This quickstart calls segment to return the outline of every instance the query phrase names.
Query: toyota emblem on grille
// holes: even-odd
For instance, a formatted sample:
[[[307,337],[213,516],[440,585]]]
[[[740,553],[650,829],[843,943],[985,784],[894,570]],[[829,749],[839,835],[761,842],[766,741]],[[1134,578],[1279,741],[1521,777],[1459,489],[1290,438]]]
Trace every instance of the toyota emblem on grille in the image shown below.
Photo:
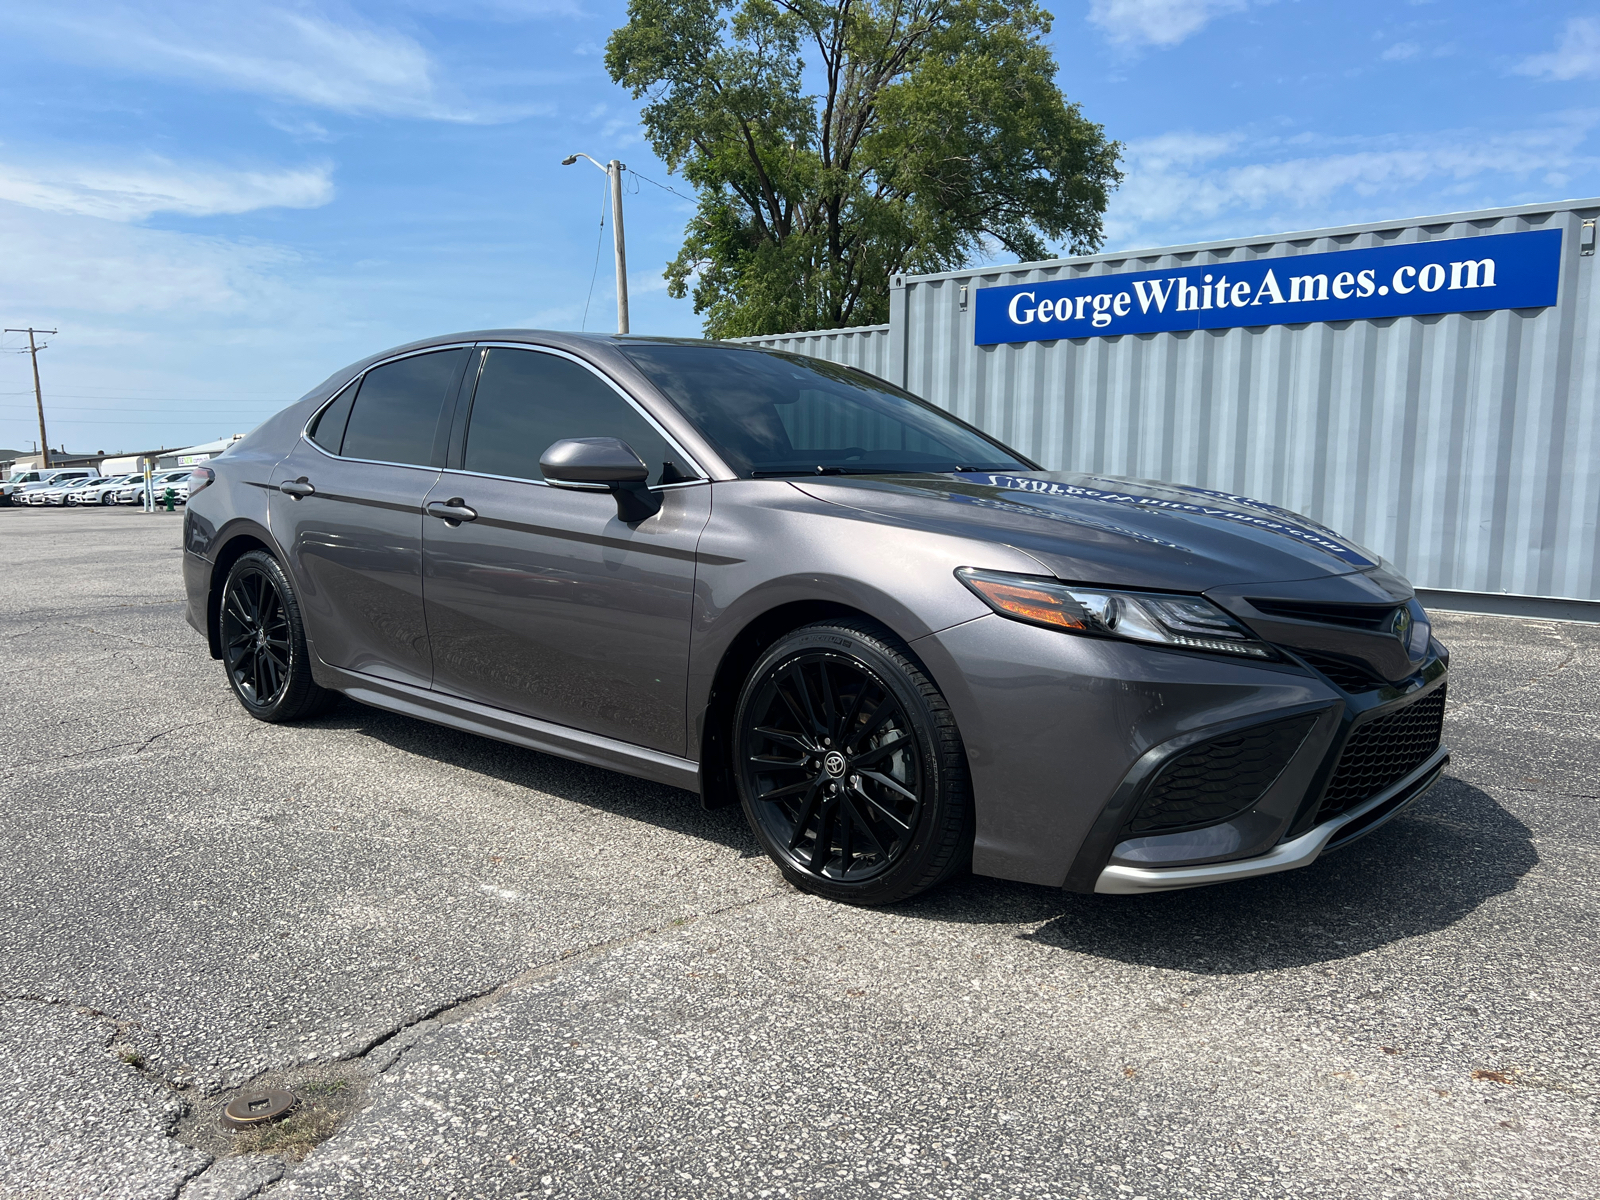
[[[1413,618],[1408,608],[1403,607],[1396,611],[1391,624],[1392,632],[1403,644],[1407,642],[1413,623]]]

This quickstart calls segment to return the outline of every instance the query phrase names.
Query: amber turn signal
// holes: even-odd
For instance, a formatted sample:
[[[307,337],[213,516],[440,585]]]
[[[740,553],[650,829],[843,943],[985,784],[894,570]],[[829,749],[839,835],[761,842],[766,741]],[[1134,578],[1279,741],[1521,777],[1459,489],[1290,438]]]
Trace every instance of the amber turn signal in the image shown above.
[[[1088,628],[1085,610],[1075,600],[1056,589],[1037,588],[974,573],[963,575],[964,581],[996,609],[1024,620],[1069,630],[1083,631]]]

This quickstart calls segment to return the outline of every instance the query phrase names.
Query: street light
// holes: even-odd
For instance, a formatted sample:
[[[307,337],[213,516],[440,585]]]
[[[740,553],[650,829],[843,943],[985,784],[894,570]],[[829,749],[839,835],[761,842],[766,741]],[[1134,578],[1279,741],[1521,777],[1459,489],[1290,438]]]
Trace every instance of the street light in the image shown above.
[[[619,160],[613,159],[604,166],[587,154],[575,153],[563,158],[561,166],[573,165],[579,158],[586,159],[607,175],[610,180],[617,284],[618,335],[629,334],[629,316],[621,190],[621,172],[627,168]]]

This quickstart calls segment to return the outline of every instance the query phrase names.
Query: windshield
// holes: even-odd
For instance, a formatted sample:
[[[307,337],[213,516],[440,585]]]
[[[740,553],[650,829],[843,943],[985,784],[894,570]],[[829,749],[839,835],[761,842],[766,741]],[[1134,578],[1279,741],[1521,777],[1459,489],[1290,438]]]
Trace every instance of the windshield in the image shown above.
[[[885,382],[840,365],[797,355],[714,346],[645,344],[624,346],[624,352],[712,443],[735,473],[747,477],[816,474],[935,473],[965,470],[1028,470],[1030,466],[999,444],[933,406]]]

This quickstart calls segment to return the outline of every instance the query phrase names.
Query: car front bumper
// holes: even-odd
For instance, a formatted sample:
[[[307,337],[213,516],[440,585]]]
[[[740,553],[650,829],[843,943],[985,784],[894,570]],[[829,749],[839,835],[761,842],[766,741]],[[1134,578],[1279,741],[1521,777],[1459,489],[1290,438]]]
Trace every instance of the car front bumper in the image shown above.
[[[1093,890],[1101,894],[1136,894],[1176,890],[1252,878],[1310,865],[1327,849],[1342,847],[1373,831],[1425,794],[1439,779],[1450,758],[1449,748],[1441,744],[1421,766],[1393,785],[1348,812],[1322,822],[1300,836],[1280,843],[1267,853],[1250,859],[1176,867],[1152,868],[1113,863],[1104,867]]]
[[[1362,695],[1342,691],[1326,678],[1289,661],[1255,663],[1065,634],[990,615],[912,641],[944,693],[965,742],[975,801],[974,873],[1087,893],[1197,886],[1306,865],[1402,792],[1444,761],[1439,737],[1366,791],[1363,774],[1342,782],[1337,775],[1353,731],[1438,695],[1447,684],[1448,656],[1437,647],[1410,680]],[[1286,724],[1305,731],[1253,794],[1231,818],[1187,824],[1144,821],[1142,808],[1169,771],[1183,772],[1191,754],[1228,761],[1227,740]],[[1223,785],[1236,779],[1222,766]],[[1340,781],[1341,798],[1328,790]]]

